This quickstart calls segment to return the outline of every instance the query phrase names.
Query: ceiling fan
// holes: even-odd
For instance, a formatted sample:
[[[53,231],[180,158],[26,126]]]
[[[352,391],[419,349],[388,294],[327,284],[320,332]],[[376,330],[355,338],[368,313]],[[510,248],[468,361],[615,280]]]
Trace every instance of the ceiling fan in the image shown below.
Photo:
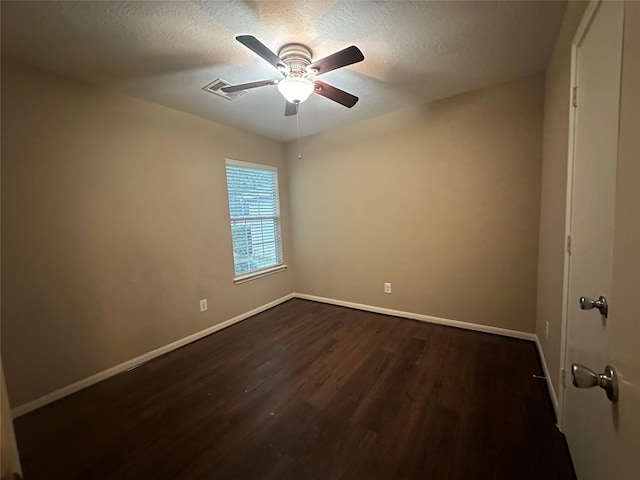
[[[362,61],[364,57],[361,51],[355,46],[351,46],[321,59],[312,62],[310,49],[304,45],[297,43],[292,43],[285,45],[275,54],[255,37],[248,35],[236,36],[238,41],[258,55],[281,72],[284,78],[258,81],[224,87],[220,90],[226,93],[231,93],[265,86],[276,85],[279,91],[287,101],[285,112],[286,116],[296,115],[298,111],[298,105],[306,100],[314,92],[349,108],[353,107],[358,102],[358,97],[326,83],[316,80],[316,77],[333,70]]]

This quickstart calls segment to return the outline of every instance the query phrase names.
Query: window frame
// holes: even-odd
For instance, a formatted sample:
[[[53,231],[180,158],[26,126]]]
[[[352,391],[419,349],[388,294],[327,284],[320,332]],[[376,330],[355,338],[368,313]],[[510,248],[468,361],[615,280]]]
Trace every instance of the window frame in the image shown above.
[[[282,226],[280,206],[280,194],[278,168],[274,166],[225,158],[225,180],[227,199],[232,255],[233,258],[234,284],[239,284],[263,277],[286,270],[287,266],[284,262],[284,252],[282,238]],[[237,273],[236,262],[236,256],[233,248],[233,232],[234,220],[238,220],[239,218],[234,219],[231,214],[231,199],[229,195],[229,187],[227,171],[228,166],[254,170],[260,170],[269,171],[275,173],[275,197],[276,215],[273,217],[277,226],[277,235],[278,263],[262,268],[252,270],[247,272]]]

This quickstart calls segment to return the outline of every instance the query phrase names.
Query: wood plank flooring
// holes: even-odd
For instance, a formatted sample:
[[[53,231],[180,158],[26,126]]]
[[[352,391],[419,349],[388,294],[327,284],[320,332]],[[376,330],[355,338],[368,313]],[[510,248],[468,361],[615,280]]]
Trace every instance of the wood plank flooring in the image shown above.
[[[294,299],[171,353],[16,419],[15,427],[26,480],[79,479],[141,480],[182,479],[325,479],[575,479],[565,439],[557,429],[545,382],[532,376],[542,374],[534,343]]]

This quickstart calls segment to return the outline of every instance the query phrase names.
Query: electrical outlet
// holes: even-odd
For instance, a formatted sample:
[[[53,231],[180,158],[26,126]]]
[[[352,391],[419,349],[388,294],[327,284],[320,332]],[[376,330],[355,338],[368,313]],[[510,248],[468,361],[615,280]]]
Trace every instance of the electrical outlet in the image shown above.
[[[384,283],[384,293],[389,294],[391,294],[391,283]]]
[[[548,340],[549,332],[549,323],[547,320],[545,323],[545,340]]]
[[[208,308],[207,299],[203,299],[201,300],[200,301],[200,312],[204,312],[208,310]]]

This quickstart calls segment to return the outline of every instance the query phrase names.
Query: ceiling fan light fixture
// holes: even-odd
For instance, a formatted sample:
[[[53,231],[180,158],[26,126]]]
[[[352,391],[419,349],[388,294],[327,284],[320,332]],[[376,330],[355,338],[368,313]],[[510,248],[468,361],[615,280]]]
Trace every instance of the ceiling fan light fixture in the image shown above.
[[[295,104],[305,102],[314,90],[314,85],[312,81],[304,77],[290,76],[278,82],[277,87],[279,91],[287,101]]]

